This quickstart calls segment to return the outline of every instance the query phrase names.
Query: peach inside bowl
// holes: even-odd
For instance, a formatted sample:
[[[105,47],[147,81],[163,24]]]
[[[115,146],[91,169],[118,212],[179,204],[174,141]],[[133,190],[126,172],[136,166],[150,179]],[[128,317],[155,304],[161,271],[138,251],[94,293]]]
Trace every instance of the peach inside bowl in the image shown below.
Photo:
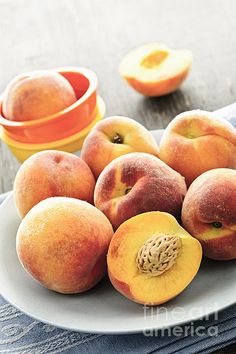
[[[17,141],[25,143],[46,143],[65,138],[74,134],[80,131],[90,124],[94,118],[94,112],[96,108],[97,94],[97,77],[95,73],[89,69],[77,67],[65,67],[52,69],[58,72],[68,80],[72,86],[78,99],[75,103],[58,113],[40,119],[22,122],[16,121],[11,121],[5,118],[2,114],[2,97],[0,100],[0,123],[9,137]]]
[[[22,162],[35,153],[40,151],[47,150],[59,150],[68,152],[72,153],[81,150],[84,140],[94,125],[104,117],[105,111],[105,104],[102,98],[98,95],[97,102],[96,113],[92,121],[89,125],[80,131],[73,135],[53,142],[37,144],[29,144],[16,141],[9,137],[6,133],[5,129],[0,126],[0,138],[9,148],[18,160],[20,162]]]

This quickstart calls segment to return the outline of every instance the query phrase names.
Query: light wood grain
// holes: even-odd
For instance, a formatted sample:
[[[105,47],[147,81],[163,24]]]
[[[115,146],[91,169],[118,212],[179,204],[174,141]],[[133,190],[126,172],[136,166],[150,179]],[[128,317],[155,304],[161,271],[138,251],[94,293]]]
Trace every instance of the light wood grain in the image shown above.
[[[150,129],[164,128],[178,112],[194,108],[213,110],[235,101],[236,63],[236,43],[233,36],[236,31],[235,11],[236,1],[208,0],[204,1],[194,0],[140,0],[118,1],[106,0],[101,1],[91,0],[87,1],[57,0],[44,1],[34,0],[0,0],[0,22],[1,44],[0,67],[0,90],[2,91],[10,79],[19,73],[30,70],[67,65],[81,65],[95,70],[99,78],[99,90],[107,103],[107,115],[121,114],[133,117]],[[120,77],[117,70],[118,64],[127,51],[143,43],[152,41],[162,41],[175,48],[187,47],[194,52],[194,64],[190,77],[176,93],[159,99],[145,98],[130,89]],[[1,143],[0,148],[0,192],[11,189],[14,176],[19,166],[12,154]]]

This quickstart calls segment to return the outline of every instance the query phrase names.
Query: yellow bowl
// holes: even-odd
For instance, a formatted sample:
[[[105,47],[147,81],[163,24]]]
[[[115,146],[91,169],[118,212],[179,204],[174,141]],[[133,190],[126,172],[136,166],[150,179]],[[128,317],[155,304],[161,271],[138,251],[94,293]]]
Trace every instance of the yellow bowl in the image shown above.
[[[97,98],[97,106],[98,112],[93,121],[85,128],[79,132],[69,137],[59,140],[48,143],[38,144],[30,144],[22,143],[12,139],[12,138],[8,137],[3,128],[0,129],[0,137],[5,144],[7,144],[10,149],[17,159],[21,162],[25,161],[29,157],[34,154],[40,151],[47,150],[59,150],[67,152],[75,152],[81,150],[83,142],[85,138],[88,134],[93,126],[100,120],[104,117],[105,111],[105,104],[102,98],[99,95]]]

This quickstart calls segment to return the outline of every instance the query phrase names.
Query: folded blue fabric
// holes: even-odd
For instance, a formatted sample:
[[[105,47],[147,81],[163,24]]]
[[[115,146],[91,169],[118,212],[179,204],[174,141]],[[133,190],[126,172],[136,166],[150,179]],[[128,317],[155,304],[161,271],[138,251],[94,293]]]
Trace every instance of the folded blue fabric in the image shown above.
[[[125,335],[108,335],[88,334],[68,331],[44,324],[33,319],[27,316],[9,304],[0,296],[0,353],[20,354],[63,353],[81,354],[85,353],[98,354],[108,354],[112,353],[125,354],[133,353],[138,354],[156,353],[167,354],[171,354],[176,353],[181,354],[210,353],[216,350],[236,342],[236,304],[220,312],[217,317],[213,315],[205,319],[178,327],[178,331],[171,330],[170,332],[156,333],[153,336],[141,334]],[[0,204],[6,196],[6,195],[0,196]],[[236,125],[236,119],[232,117],[231,122]]]
[[[62,330],[36,321],[18,311],[4,300],[0,297],[0,353],[34,354],[47,353],[79,353],[104,354],[117,353],[121,354],[136,353],[136,354],[153,353],[169,354],[174,353],[182,354],[205,353],[210,353],[215,350],[235,342],[236,340],[236,306],[233,306],[220,313],[218,321],[215,321],[213,316],[207,321],[203,320],[194,323],[194,328],[202,327],[209,328],[218,328],[218,336],[209,336],[207,331],[201,336],[196,335],[184,336],[160,336],[146,337],[142,334],[126,335],[110,335],[86,334]]]

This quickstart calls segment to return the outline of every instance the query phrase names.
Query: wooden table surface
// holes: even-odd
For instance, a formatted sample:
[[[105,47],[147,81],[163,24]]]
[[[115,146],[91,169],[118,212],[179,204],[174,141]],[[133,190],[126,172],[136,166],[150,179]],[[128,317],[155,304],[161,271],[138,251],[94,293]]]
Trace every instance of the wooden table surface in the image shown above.
[[[136,119],[150,129],[164,128],[172,118],[180,112],[197,108],[215,110],[236,100],[236,22],[235,18],[236,0],[164,0],[123,0],[119,1],[111,0],[52,0],[48,1],[32,0],[0,0],[0,24],[1,44],[0,67],[0,91],[4,89],[7,83],[17,74],[25,71],[55,67],[77,65],[91,68],[97,73],[99,80],[99,92],[106,101],[107,109],[106,115],[125,115]],[[175,93],[162,98],[145,98],[130,89],[118,73],[118,65],[123,56],[134,47],[153,41],[162,41],[174,48],[187,48],[193,50],[194,60],[191,74],[180,90]],[[10,190],[19,165],[6,146],[0,142],[0,193]],[[236,353],[236,346],[225,349],[222,353]]]

